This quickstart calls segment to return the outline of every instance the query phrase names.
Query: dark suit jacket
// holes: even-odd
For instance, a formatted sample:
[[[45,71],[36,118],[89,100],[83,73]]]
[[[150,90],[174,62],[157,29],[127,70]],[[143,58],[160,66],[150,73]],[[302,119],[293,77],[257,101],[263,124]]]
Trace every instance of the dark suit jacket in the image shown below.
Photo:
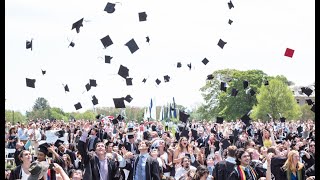
[[[81,156],[82,156],[82,160],[84,168],[84,172],[83,179],[88,180],[98,180],[100,179],[100,175],[99,171],[100,165],[98,157],[96,156],[94,152],[88,152],[87,150],[86,143],[82,141],[79,141],[78,146],[78,150]],[[118,179],[114,177],[116,170],[120,167],[116,166],[116,165],[114,161],[107,158],[108,164],[108,178],[109,180],[113,179],[112,180]]]
[[[87,138],[87,143],[86,141],[87,147],[87,148],[89,151],[93,150],[94,152],[97,143],[102,141],[96,136],[94,140],[93,147],[93,149],[89,149],[89,146],[90,138]]]
[[[129,142],[125,142],[125,146],[126,150],[131,152],[131,144]],[[134,148],[137,155],[139,152],[136,144],[134,142]],[[132,151],[132,153],[133,153],[133,152]]]
[[[145,167],[146,173],[146,180],[160,180],[160,172],[159,170],[160,168],[157,160],[149,156],[147,159],[146,164],[146,169]],[[136,167],[138,163],[139,159],[139,155],[136,155],[133,162],[133,167],[132,164],[127,162],[126,166],[124,168],[130,171],[127,180],[133,180],[136,171]]]
[[[229,175],[230,175],[233,170],[234,170],[235,164],[232,163],[225,160],[218,162],[215,166],[213,174],[215,180],[227,180]]]

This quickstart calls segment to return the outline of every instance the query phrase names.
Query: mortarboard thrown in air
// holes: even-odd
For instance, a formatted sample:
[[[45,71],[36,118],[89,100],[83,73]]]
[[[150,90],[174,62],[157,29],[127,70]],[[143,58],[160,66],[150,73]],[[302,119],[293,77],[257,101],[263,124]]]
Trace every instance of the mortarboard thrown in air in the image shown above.
[[[155,82],[158,84],[156,85],[158,85],[162,82],[158,79],[157,78]]]
[[[192,67],[191,63],[187,64],[187,65],[189,68],[190,71]]]
[[[90,83],[87,83],[85,86],[85,87],[88,92],[91,88]]]
[[[251,123],[250,120],[251,122],[251,118],[249,117],[250,113],[250,110],[249,112],[242,116],[241,118],[242,122],[244,122],[247,128]]]
[[[230,0],[230,2],[228,2],[228,5],[229,9],[234,8],[232,1]]]
[[[132,84],[132,79],[134,78],[126,78],[126,84],[127,86],[131,86]]]
[[[146,38],[146,42],[148,42],[149,44],[150,40],[149,36],[148,35]]]
[[[231,95],[232,96],[237,96],[238,92],[238,90],[234,88],[232,88]]]
[[[65,131],[64,130],[60,130],[54,133],[58,138],[59,138],[63,137],[65,133]]]
[[[129,69],[126,67],[122,65],[121,64],[118,72],[119,75],[125,79],[129,76]]]
[[[63,140],[57,139],[55,143],[54,142],[54,147],[55,145],[58,149],[62,144],[63,146],[64,141]]]
[[[182,66],[181,62],[177,62],[177,68],[180,68]]]
[[[74,109],[78,110],[82,108],[81,103],[79,102],[73,106],[76,108]]]
[[[221,90],[225,92],[226,92],[227,89],[226,84],[225,82],[221,82],[220,89]]]
[[[124,102],[124,98],[123,97],[121,98],[113,98],[114,104],[116,109],[117,108],[126,108]]]
[[[204,58],[202,61],[203,64],[205,65],[210,61],[206,58]]]
[[[31,49],[32,52],[33,43],[32,45],[32,38],[31,41],[28,41],[27,39],[26,44],[26,49]]]
[[[308,87],[302,87],[301,89],[303,93],[307,95],[308,97],[312,94],[313,90]]]
[[[71,30],[76,29],[76,32],[79,33],[80,31],[80,27],[83,27],[83,18],[77,21],[78,22],[73,23],[72,28]]]
[[[89,82],[91,87],[96,87],[97,85],[96,80],[94,79],[90,79]]]
[[[141,22],[142,21],[146,21],[147,16],[146,12],[141,12],[137,15],[139,15],[139,21]]]
[[[284,55],[285,56],[292,58],[293,54],[294,54],[294,50],[289,48],[287,48]]]
[[[207,80],[211,80],[215,77],[211,74],[207,75]]]
[[[129,103],[134,99],[130,96],[132,95],[128,95],[123,99]]]
[[[110,65],[111,61],[111,60],[113,57],[106,55],[105,56],[105,63],[109,63]]]
[[[71,41],[68,47],[71,47],[69,46],[74,47],[75,45],[76,44],[72,41]]]
[[[267,79],[264,83],[265,86],[269,85],[269,83]]]
[[[147,79],[145,78],[141,81],[144,83],[146,83]]]
[[[92,96],[92,101],[93,105],[97,105],[98,103],[98,99],[94,96],[96,95]]]
[[[248,87],[249,83],[246,79],[245,81],[244,79],[243,84],[244,89],[246,89]]]
[[[64,88],[65,92],[69,92],[69,90],[68,85],[65,85]]]
[[[106,48],[111,45],[113,44],[113,43],[109,35],[105,36],[105,37],[101,39],[102,45],[103,43],[104,48]]]
[[[227,44],[227,42],[225,42],[221,39],[219,39],[219,41],[217,45],[222,49],[223,49],[225,44]]]
[[[169,82],[170,80],[170,76],[166,75],[164,77],[164,82]]]
[[[229,19],[228,23],[230,26],[233,22],[231,19]]]
[[[32,79],[26,78],[26,86],[28,87],[35,88],[35,84],[36,80],[34,79]]]
[[[132,39],[125,44],[129,49],[132,54],[138,50],[139,48],[134,39]]]
[[[284,123],[286,119],[285,117],[280,117],[280,122]]]
[[[104,10],[105,11],[108,13],[113,13],[115,10],[115,4],[113,3],[108,2]]]
[[[46,71],[45,70],[41,70],[43,75],[47,74],[46,73]]]
[[[315,114],[315,104],[313,104],[310,110],[314,112]]]
[[[250,93],[251,96],[255,95],[256,92],[252,89],[250,89],[252,88],[248,89],[248,93],[246,94]]]
[[[312,105],[314,102],[313,103],[312,99],[306,99],[306,101],[308,105]]]
[[[179,109],[179,120],[185,123],[187,123],[187,121],[190,115],[185,113],[184,111],[180,111]]]
[[[223,124],[223,119],[224,121],[223,117],[216,117],[216,123]]]

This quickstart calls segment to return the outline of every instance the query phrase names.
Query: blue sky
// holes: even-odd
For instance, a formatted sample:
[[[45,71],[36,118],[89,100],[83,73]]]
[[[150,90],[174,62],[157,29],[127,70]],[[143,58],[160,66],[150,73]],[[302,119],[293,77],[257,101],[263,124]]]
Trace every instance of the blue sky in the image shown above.
[[[131,0],[117,1],[115,13],[109,14],[103,10],[109,1],[60,0],[52,1],[28,0],[5,0],[5,86],[6,108],[23,112],[31,109],[37,97],[43,97],[47,99],[51,106],[59,107],[68,112],[75,111],[74,104],[80,101],[83,107],[80,112],[92,108],[91,96],[95,95],[99,100],[97,107],[114,106],[112,98],[125,96],[130,93],[134,100],[126,106],[148,106],[152,97],[157,105],[163,105],[175,98],[176,103],[192,108],[203,102],[199,89],[205,84],[206,76],[212,72],[220,69],[231,68],[242,70],[259,69],[270,75],[283,75],[298,85],[308,85],[314,83],[315,71],[315,1],[289,0],[275,0],[261,1],[249,0],[233,2],[234,8],[229,9],[227,0],[177,1]],[[133,78],[133,86],[126,86],[125,80],[117,75],[120,64],[129,68],[129,76]],[[133,38],[139,46],[139,50],[132,54],[124,44]],[[85,20],[78,35],[75,30],[71,30],[72,24],[82,18]],[[108,34],[114,44],[104,49],[100,40]],[[86,92],[85,85],[91,79],[96,79],[98,86]],[[36,79],[36,89],[26,87],[25,78]],[[147,12],[147,21],[139,22],[138,12]],[[287,47],[295,50],[292,58],[283,56]],[[113,57],[111,64],[105,64],[101,58],[108,54]],[[33,51],[25,48],[26,40],[33,38]],[[228,43],[222,49],[216,46],[220,38]],[[172,78],[169,83],[164,83],[163,75],[168,75]],[[62,84],[68,84],[70,92],[65,94]],[[200,61],[205,57],[210,61],[206,66]],[[75,48],[68,47],[70,40],[75,42]],[[182,69],[175,68],[177,61],[182,63]],[[163,82],[157,86],[155,81],[158,77]],[[150,44],[144,41],[146,36],[150,36]],[[47,70],[47,75],[41,75],[41,69]],[[193,67],[190,71],[186,65],[191,62]],[[227,23],[229,19],[233,20],[232,26]],[[145,84],[141,82],[143,78],[148,78]]]

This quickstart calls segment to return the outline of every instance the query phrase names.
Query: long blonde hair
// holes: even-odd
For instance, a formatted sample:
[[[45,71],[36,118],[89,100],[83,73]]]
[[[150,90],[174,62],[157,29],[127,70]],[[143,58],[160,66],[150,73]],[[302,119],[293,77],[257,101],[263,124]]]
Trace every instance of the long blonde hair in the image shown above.
[[[290,170],[292,172],[297,172],[297,171],[302,169],[304,165],[305,164],[302,164],[299,160],[297,164],[293,164],[293,156],[296,154],[300,155],[299,154],[299,152],[295,150],[291,150],[288,154],[287,160],[286,161],[282,167],[285,171]]]
[[[180,152],[182,152],[184,148],[181,143],[182,140],[189,140],[187,138],[183,136],[182,138],[181,136],[176,147],[179,151]],[[189,150],[187,149],[188,145],[187,145],[186,149]]]

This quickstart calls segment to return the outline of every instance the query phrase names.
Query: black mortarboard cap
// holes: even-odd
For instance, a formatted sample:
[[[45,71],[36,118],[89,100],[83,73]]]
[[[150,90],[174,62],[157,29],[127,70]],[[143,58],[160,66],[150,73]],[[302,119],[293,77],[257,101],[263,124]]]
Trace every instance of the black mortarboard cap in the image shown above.
[[[106,55],[105,56],[105,63],[109,63],[110,65],[111,61],[111,60],[113,57]]]
[[[308,97],[312,94],[313,90],[308,87],[304,87],[306,88],[301,88],[302,92],[306,94]]]
[[[94,96],[93,95],[92,100],[93,105],[97,105],[98,103],[98,99]]]
[[[139,21],[146,21],[147,16],[146,12],[141,12],[137,15],[139,15]]]
[[[314,112],[315,114],[315,104],[313,104],[310,110]]]
[[[149,44],[150,40],[149,36],[148,35],[146,38],[146,42],[148,42]]]
[[[64,130],[60,130],[54,133],[58,138],[59,138],[63,137],[65,133],[65,131]]]
[[[230,18],[228,22],[230,24],[230,26],[233,22]]]
[[[144,83],[148,80],[145,78],[141,81]]]
[[[269,85],[269,83],[267,79],[264,83],[265,86]]]
[[[76,29],[76,32],[79,33],[80,31],[80,27],[83,27],[83,18],[77,21],[78,22],[73,23],[72,28],[71,30]]]
[[[247,88],[249,84],[248,81],[244,80],[243,82],[243,86],[245,90]]]
[[[126,101],[129,103],[134,99],[129,95],[128,95],[124,98],[125,100]]]
[[[304,130],[303,129],[300,125],[297,129],[298,133],[300,133]]]
[[[134,138],[134,134],[129,134],[128,137],[128,139],[133,139]]]
[[[241,119],[245,124],[247,126],[251,125],[250,124],[251,119],[248,114],[247,112],[246,114],[241,117]]]
[[[89,91],[91,88],[90,83],[87,83],[85,86],[87,91]]]
[[[119,114],[117,117],[118,120],[120,121],[124,120],[124,116],[123,116]]]
[[[42,74],[45,75],[46,73],[46,71],[44,70],[42,70]]]
[[[65,85],[64,88],[65,92],[69,92],[69,90],[68,85]]]
[[[228,2],[228,5],[229,9],[234,8],[232,1],[230,0],[230,2]]]
[[[32,52],[32,40],[30,41],[27,40],[26,43],[26,49],[31,49]]]
[[[118,73],[120,76],[126,79],[129,75],[129,69],[126,67],[122,65],[121,64],[118,72]]]
[[[108,13],[113,13],[115,10],[115,4],[113,3],[108,2],[104,10],[105,11]]]
[[[184,137],[189,138],[189,130],[185,128],[183,128],[183,130],[181,132],[180,137]]]
[[[256,92],[252,89],[249,90],[251,91],[249,91],[251,96],[255,95]]]
[[[90,79],[89,82],[91,87],[96,87],[97,85],[96,80],[94,79]]]
[[[170,76],[166,75],[164,77],[164,82],[169,82],[170,80]]]
[[[46,146],[44,145],[47,144],[49,147],[49,144],[48,143],[45,143],[38,146],[38,151],[41,152],[42,152],[46,155],[48,155],[49,152]]]
[[[220,142],[222,142],[222,149],[226,149],[231,145],[228,139],[224,139]]]
[[[125,44],[129,49],[132,54],[139,49],[139,48],[134,39],[132,39]]]
[[[189,68],[190,71],[192,67],[191,63],[187,64],[187,65]]]
[[[219,39],[219,41],[217,45],[222,49],[224,48],[224,45],[228,42],[225,42],[221,39]]]
[[[75,46],[75,43],[71,41],[68,47],[70,46],[73,47]]]
[[[27,87],[35,88],[35,84],[36,80],[34,79],[32,79],[26,78],[26,83]]]
[[[206,58],[204,58],[202,61],[203,64],[205,65],[210,61]]]
[[[310,99],[306,99],[306,101],[308,105],[312,105],[313,103],[314,102]]]
[[[158,85],[162,82],[158,79],[157,78],[155,82],[158,84],[156,85]]]
[[[125,98],[113,98],[114,104],[116,109],[117,108],[125,108],[124,99]]]
[[[55,145],[58,149],[62,144],[63,146],[64,141],[63,141],[59,139],[56,139],[58,140],[54,143],[54,147]]]
[[[221,90],[226,92],[227,86],[226,88],[226,83],[225,82],[221,82],[220,89]]]
[[[215,77],[211,74],[207,75],[207,80],[211,80]]]
[[[118,124],[119,123],[118,118],[117,120],[116,118],[112,120],[113,125],[114,124]]]
[[[180,68],[182,66],[181,62],[178,62],[177,64],[177,68]]]
[[[217,117],[216,119],[216,123],[223,124],[223,119],[224,121],[223,117]]]
[[[231,95],[232,96],[237,96],[238,92],[238,90],[234,88],[232,88]]]
[[[105,37],[101,39],[102,45],[103,43],[104,48],[106,48],[111,45],[113,44],[113,43],[109,35],[105,36]]]
[[[132,79],[134,78],[126,78],[126,84],[127,86],[131,86],[132,84]]]
[[[185,123],[186,123],[190,115],[185,113],[185,112],[179,110],[179,120]]]
[[[280,122],[283,122],[284,123],[286,119],[285,117],[280,117]]]
[[[81,103],[79,102],[73,106],[76,108],[74,109],[78,110],[82,108]]]

